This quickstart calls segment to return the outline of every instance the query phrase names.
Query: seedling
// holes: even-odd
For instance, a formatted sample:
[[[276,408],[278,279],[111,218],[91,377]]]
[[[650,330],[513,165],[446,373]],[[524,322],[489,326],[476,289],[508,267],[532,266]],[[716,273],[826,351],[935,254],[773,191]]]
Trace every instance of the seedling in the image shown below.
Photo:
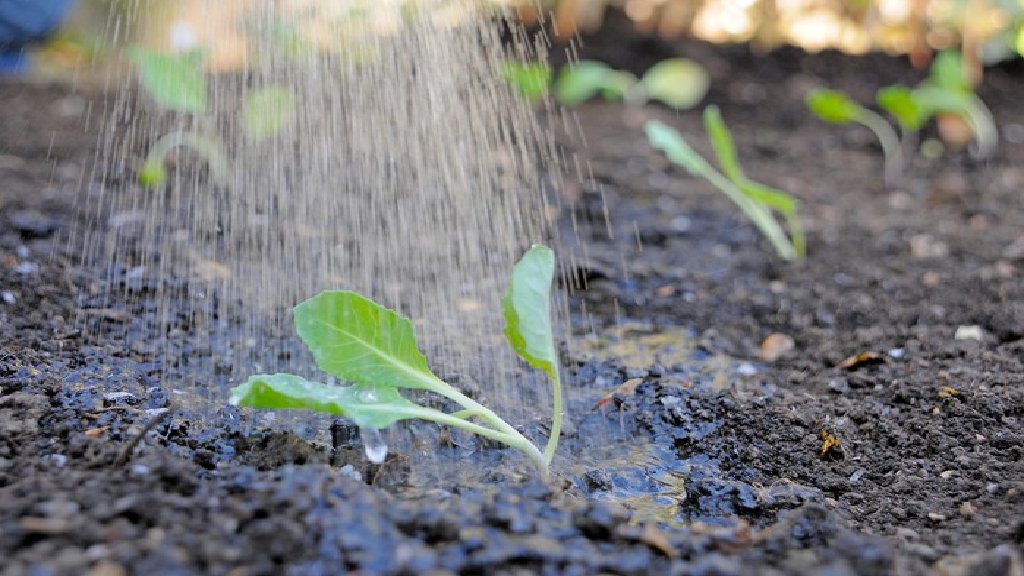
[[[198,128],[188,130],[180,128],[161,136],[150,148],[138,175],[139,183],[147,187],[161,186],[168,178],[165,162],[168,155],[177,148],[188,148],[206,161],[215,180],[226,180],[228,167],[220,140],[216,133],[214,120],[209,117],[207,84],[203,67],[205,54],[198,50],[174,54],[167,54],[137,48],[131,51],[130,58],[138,68],[141,85],[159,107],[167,111],[192,115],[197,119]],[[272,86],[250,92],[246,98],[241,113],[242,124],[250,141],[255,142],[272,137],[287,125],[294,113],[295,107],[292,94],[283,88]]]
[[[697,63],[686,59],[678,58],[663,61],[650,68],[640,79],[628,72],[614,69],[602,63],[594,61],[581,61],[563,68],[555,80],[549,68],[542,63],[516,64],[506,63],[503,72],[506,79],[531,101],[538,101],[553,89],[555,99],[564,106],[575,106],[599,95],[609,101],[622,101],[631,106],[642,106],[652,100],[659,101],[675,109],[688,109],[698,104],[707,92],[709,85],[709,78],[705,70]]]
[[[828,122],[841,125],[855,123],[862,125],[875,134],[881,145],[885,159],[884,180],[887,186],[894,184],[899,178],[903,164],[900,140],[892,126],[879,114],[856,103],[845,94],[834,90],[814,90],[807,95],[806,102],[811,111],[820,118]]]
[[[554,272],[554,254],[550,248],[539,245],[532,247],[514,267],[508,291],[503,300],[505,334],[512,347],[527,363],[545,373],[552,387],[553,419],[549,438],[543,452],[499,416],[433,374],[418,346],[413,325],[408,318],[352,291],[325,291],[293,309],[297,333],[310,349],[320,370],[352,384],[345,387],[311,381],[291,374],[257,375],[231,391],[231,404],[262,409],[302,409],[346,417],[363,429],[378,430],[404,419],[423,419],[462,429],[518,449],[545,471],[553,458],[561,431],[562,401],[558,359],[552,331],[549,294]],[[400,389],[424,390],[448,398],[463,409],[450,413],[419,405],[402,396]],[[380,461],[384,456],[367,445],[367,455]]]
[[[837,124],[859,123],[871,130],[880,141],[885,159],[884,179],[886,186],[894,186],[902,176],[904,158],[911,154],[917,142],[920,130],[935,116],[952,115],[962,118],[971,129],[978,143],[978,155],[985,156],[993,151],[998,141],[998,132],[990,112],[973,90],[964,72],[961,55],[954,51],[944,51],[937,55],[931,69],[929,78],[913,89],[898,85],[882,88],[876,94],[876,104],[894,118],[900,129],[901,136],[897,137],[895,130],[882,116],[856,103],[844,93],[832,90],[816,90],[807,94],[806,103],[813,113],[823,120]]]
[[[678,131],[657,120],[648,121],[645,126],[645,132],[649,141],[654,148],[663,151],[670,161],[683,167],[692,174],[705,179],[721,191],[741,209],[744,214],[770,242],[778,255],[788,261],[802,260],[807,252],[803,228],[798,216],[799,201],[789,194],[748,179],[739,163],[733,138],[716,106],[708,106],[704,112],[704,124],[722,171],[715,170],[703,157],[687,144]],[[788,236],[776,219],[773,210],[782,215],[789,230]]]

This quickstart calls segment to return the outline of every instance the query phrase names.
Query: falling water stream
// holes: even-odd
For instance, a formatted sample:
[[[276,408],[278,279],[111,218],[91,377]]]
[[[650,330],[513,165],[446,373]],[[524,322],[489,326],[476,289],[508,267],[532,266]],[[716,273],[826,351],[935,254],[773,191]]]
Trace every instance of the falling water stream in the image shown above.
[[[416,325],[421,346],[435,372],[542,442],[551,407],[546,384],[516,359],[503,339],[500,303],[512,264],[534,242],[559,244],[553,233],[560,165],[551,135],[541,129],[536,111],[505,83],[500,71],[507,60],[543,57],[544,46],[532,44],[486,0],[357,1],[273,0],[193,0],[164,3],[135,0],[123,15],[111,17],[111,34],[119,45],[145,43],[170,51],[199,48],[208,51],[209,109],[202,114],[170,114],[155,108],[130,74],[111,87],[96,179],[95,232],[86,241],[91,265],[108,270],[107,283],[86,296],[85,307],[104,309],[127,305],[132,313],[125,329],[126,348],[158,364],[139,381],[160,386],[195,426],[217,426],[239,418],[226,405],[228,390],[251,374],[286,371],[324,380],[293,331],[290,308],[324,289],[354,289],[409,316]],[[592,437],[611,424],[594,415],[579,423],[582,436],[603,450],[565,459],[568,467],[618,466],[642,477],[669,469],[655,450],[634,444],[627,430],[611,443]],[[226,161],[218,168],[180,148],[165,158],[171,176],[164,186],[146,190],[135,182],[145,151],[163,135],[198,131],[217,141]],[[243,128],[239,112],[248,95],[268,88],[286,91],[295,111],[270,137],[255,142]],[[330,422],[310,415],[254,414],[257,424],[291,428],[324,438]],[[363,429],[359,433],[367,459],[382,462],[397,432]],[[640,484],[608,498],[647,501],[650,491],[677,499],[684,491]],[[414,453],[415,435],[441,433],[411,421],[398,442]],[[589,353],[623,362],[624,348],[599,347]],[[456,452],[471,454],[477,445],[450,431]],[[620,462],[604,455],[625,446],[640,456]],[[674,339],[666,354],[699,362]],[[567,334],[565,303],[557,304],[561,339]],[[559,260],[570,267],[575,256],[562,244]],[[613,388],[622,382],[599,380],[595,385]],[[592,398],[575,400],[574,405],[593,405]],[[149,21],[165,23],[154,33]]]
[[[480,394],[514,421],[547,416],[546,407],[519,402],[514,358],[503,341],[500,302],[512,264],[531,243],[553,241],[543,189],[554,176],[550,138],[539,129],[535,112],[501,78],[502,62],[536,53],[539,47],[501,39],[503,18],[478,0],[362,1],[213,0],[164,4],[139,0],[110,26],[120,43],[147,43],[169,51],[201,48],[208,54],[209,109],[202,114],[168,114],[157,110],[129,76],[110,101],[101,161],[106,188],[99,216],[105,229],[90,240],[90,259],[107,267],[110,296],[140,296],[149,303],[146,318],[163,338],[146,344],[155,347],[180,401],[206,415],[225,405],[227,387],[254,373],[289,371],[323,379],[294,335],[289,309],[324,289],[353,289],[403,313],[415,321],[421,345],[438,375]],[[134,182],[142,154],[161,134],[197,131],[217,141],[226,159],[221,169],[180,148],[169,154],[170,179],[165,186],[144,190]],[[241,125],[241,106],[249,94],[268,88],[286,91],[295,109],[271,137],[255,141]],[[148,23],[154,17],[170,25],[155,34]]]

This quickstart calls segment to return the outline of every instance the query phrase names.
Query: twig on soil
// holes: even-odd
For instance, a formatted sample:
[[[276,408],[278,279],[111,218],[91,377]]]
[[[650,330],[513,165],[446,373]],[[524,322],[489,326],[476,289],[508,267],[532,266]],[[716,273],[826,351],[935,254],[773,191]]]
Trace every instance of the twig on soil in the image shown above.
[[[141,431],[126,444],[118,456],[114,463],[115,466],[121,466],[127,462],[135,448],[144,437],[150,431],[160,422],[173,412],[173,404],[168,402],[164,411],[151,417]]]

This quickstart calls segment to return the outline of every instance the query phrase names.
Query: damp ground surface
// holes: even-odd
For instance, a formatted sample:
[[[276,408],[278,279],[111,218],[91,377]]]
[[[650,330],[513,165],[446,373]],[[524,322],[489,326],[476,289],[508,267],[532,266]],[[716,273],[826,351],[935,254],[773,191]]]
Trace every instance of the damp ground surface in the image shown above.
[[[981,162],[961,152],[914,162],[898,190],[882,189],[879,151],[866,132],[821,124],[804,111],[801,94],[812,86],[838,87],[867,102],[877,87],[921,77],[900,59],[782,51],[755,57],[747,47],[676,46],[619,34],[612,26],[609,36],[590,39],[582,55],[641,72],[658,59],[682,54],[703,62],[714,78],[707,102],[721,106],[749,175],[801,197],[810,250],[805,264],[782,264],[731,204],[708,186],[672,168],[645,143],[638,119],[654,117],[678,127],[700,151],[708,151],[698,115],[593,102],[576,110],[588,147],[563,142],[591,164],[594,182],[570,180],[565,188],[564,228],[574,221],[588,256],[585,287],[570,296],[576,332],[593,335],[567,353],[573,417],[550,481],[535,480],[517,455],[424,425],[419,441],[399,446],[380,470],[363,465],[358,447],[332,450],[321,437],[251,424],[246,414],[225,408],[200,422],[180,408],[168,376],[188,367],[166,365],[160,346],[189,346],[188,327],[172,336],[138,333],[132,321],[147,314],[144,288],[113,309],[94,306],[95,295],[116,289],[106,271],[80,268],[65,238],[85,226],[75,207],[103,201],[90,170],[96,139],[84,120],[101,113],[102,97],[7,80],[0,85],[0,568],[0,575],[96,574],[799,574],[1020,575],[1024,531],[1024,145],[1024,72],[1019,63],[989,70],[981,93],[1003,131],[996,155]],[[529,435],[543,437],[543,422],[519,422]]]

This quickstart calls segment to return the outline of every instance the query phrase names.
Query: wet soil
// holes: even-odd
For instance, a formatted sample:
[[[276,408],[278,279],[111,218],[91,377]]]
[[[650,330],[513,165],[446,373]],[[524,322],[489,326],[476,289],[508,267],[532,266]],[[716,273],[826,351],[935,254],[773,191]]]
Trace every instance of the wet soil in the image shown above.
[[[1004,132],[998,153],[983,161],[954,150],[935,160],[916,159],[898,190],[882,188],[880,152],[866,132],[820,124],[803,109],[802,94],[808,87],[832,85],[868,102],[876,87],[922,76],[899,58],[804,54],[792,49],[756,56],[748,48],[668,43],[628,35],[612,28],[587,42],[583,55],[639,72],[661,58],[683,54],[707,65],[714,79],[707,101],[721,106],[749,176],[797,194],[810,239],[804,264],[783,264],[725,197],[666,162],[645,143],[638,120],[656,117],[681,129],[697,149],[707,152],[698,114],[591,102],[576,111],[587,145],[562,142],[591,164],[594,178],[567,181],[563,225],[575,227],[587,256],[586,286],[570,295],[576,332],[603,335],[608,326],[633,326],[618,344],[567,353],[574,413],[553,477],[539,481],[516,454],[424,426],[420,441],[394,454],[381,470],[363,466],[358,448],[333,448],[304,434],[254,425],[236,410],[220,410],[203,425],[178,408],[168,375],[195,368],[165,365],[160,346],[187,346],[188,333],[170,338],[123,328],[148,312],[143,293],[114,309],[93,306],[94,295],[113,289],[106,271],[82,267],[66,238],[93,224],[78,217],[76,205],[103,200],[91,168],[101,96],[9,80],[0,84],[0,534],[0,574],[568,574],[1023,574],[1024,524],[1024,209],[1024,109],[1024,72],[1017,63],[989,70],[980,92]],[[424,486],[420,467],[477,471]],[[640,356],[622,343],[654,341],[674,333],[664,351]],[[528,434],[543,437],[542,422],[523,422]],[[765,350],[791,338],[792,350]]]

